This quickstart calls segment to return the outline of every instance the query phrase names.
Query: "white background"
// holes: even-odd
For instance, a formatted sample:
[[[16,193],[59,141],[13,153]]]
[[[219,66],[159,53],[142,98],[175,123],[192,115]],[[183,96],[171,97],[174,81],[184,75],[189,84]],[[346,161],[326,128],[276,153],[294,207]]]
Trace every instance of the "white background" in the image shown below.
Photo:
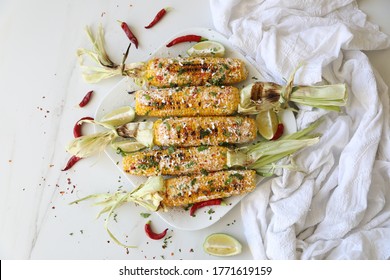
[[[142,228],[146,220],[137,214],[129,215],[124,207],[119,214],[117,228],[128,232],[128,243],[136,244],[140,248],[127,251],[111,242],[103,227],[103,219],[95,220],[97,210],[86,203],[75,207],[67,205],[70,201],[87,194],[112,190],[126,183],[118,170],[104,155],[80,161],[70,172],[60,172],[69,157],[63,148],[73,136],[72,129],[76,120],[87,115],[93,116],[104,95],[122,78],[115,78],[93,85],[87,84],[82,80],[75,53],[78,47],[91,47],[83,31],[85,24],[96,28],[100,22],[105,27],[108,51],[116,62],[120,60],[128,42],[117,22],[121,20],[128,22],[139,39],[140,45],[138,50],[132,49],[127,61],[145,61],[151,53],[171,36],[188,28],[199,27],[213,28],[208,0],[186,1],[175,0],[165,1],[118,0],[114,1],[91,0],[81,1],[60,0],[56,1],[39,0],[33,1],[21,0],[17,1],[1,0],[0,5],[0,110],[1,114],[0,161],[0,259],[193,259],[217,259],[202,252],[203,239],[210,233],[223,232],[236,236],[243,243],[243,253],[232,259],[252,259],[242,229],[239,206],[216,224],[206,229],[194,232],[175,230],[169,232],[172,237],[166,249],[162,249],[163,241],[153,241],[147,238]],[[370,20],[380,26],[385,33],[390,34],[390,0],[360,0],[358,6],[367,13]],[[367,52],[373,64],[389,86],[390,83],[390,50]],[[147,31],[143,28],[162,7],[173,7],[172,11],[153,29]],[[76,106],[87,91],[94,89],[95,95],[90,104],[82,110]],[[158,231],[167,226],[155,216],[151,216],[154,225]]]

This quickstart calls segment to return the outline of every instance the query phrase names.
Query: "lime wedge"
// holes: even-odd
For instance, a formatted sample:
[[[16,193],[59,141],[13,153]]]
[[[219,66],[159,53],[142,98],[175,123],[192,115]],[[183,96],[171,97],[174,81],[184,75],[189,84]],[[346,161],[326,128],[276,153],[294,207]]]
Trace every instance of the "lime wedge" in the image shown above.
[[[221,43],[214,41],[203,41],[197,43],[187,50],[187,54],[190,56],[197,56],[206,57],[210,56],[217,57],[223,57],[225,53],[225,49],[223,45]]]
[[[130,122],[134,120],[135,116],[135,112],[133,108],[130,106],[125,106],[116,109],[108,113],[101,118],[100,122],[114,126],[114,127],[122,125]]]
[[[268,111],[263,111],[259,113],[256,117],[256,124],[259,134],[268,140],[272,139],[275,134],[277,130],[278,126],[279,123],[277,114],[272,110],[266,110]]]
[[[211,255],[218,256],[231,256],[239,254],[242,250],[242,246],[238,240],[237,240],[233,237],[227,234],[221,233],[216,233],[208,236],[205,240],[204,245],[203,243],[203,248],[205,252]]]
[[[115,149],[116,150],[119,148],[122,152],[129,153],[141,150],[142,149],[146,147],[142,144],[136,141],[132,140],[124,140],[122,141],[118,141],[111,144],[111,147]]]

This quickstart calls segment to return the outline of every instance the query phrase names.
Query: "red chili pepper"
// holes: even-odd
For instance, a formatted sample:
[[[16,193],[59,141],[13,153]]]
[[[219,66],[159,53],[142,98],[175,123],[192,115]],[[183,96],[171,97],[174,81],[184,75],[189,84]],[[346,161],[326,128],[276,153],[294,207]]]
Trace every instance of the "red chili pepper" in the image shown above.
[[[160,10],[156,15],[152,21],[152,22],[148,23],[150,24],[144,27],[147,29],[148,29],[152,27],[157,23],[164,17],[168,10],[168,8],[164,8]]]
[[[170,47],[177,44],[184,42],[197,42],[206,41],[209,39],[200,36],[198,35],[183,35],[185,36],[181,36],[174,39],[166,45],[166,47]]]
[[[85,120],[94,120],[94,118],[90,117],[84,117],[79,120],[78,120],[74,126],[73,131],[74,137],[77,138],[81,136],[82,136],[81,130],[82,126],[82,122],[81,124],[80,121]]]
[[[276,131],[272,139],[270,140],[276,140],[280,138],[283,134],[284,130],[284,126],[283,123],[279,123]]]
[[[149,220],[145,225],[145,231],[148,237],[152,239],[157,240],[164,238],[168,230],[168,228],[166,228],[163,232],[159,233],[156,233],[152,231],[151,226],[151,221]]]
[[[129,39],[136,47],[138,50],[138,41],[137,39],[127,24],[128,23],[118,21],[121,23],[121,27],[122,29],[125,33]]]
[[[68,160],[68,161],[64,169],[62,169],[62,171],[66,171],[72,167],[73,167],[74,164],[78,162],[78,161],[82,159],[81,157],[73,156]]]
[[[90,91],[84,96],[82,100],[79,104],[80,107],[82,107],[86,106],[89,102],[93,94],[93,90]]]
[[[194,216],[195,212],[199,209],[206,206],[219,205],[221,205],[222,199],[212,199],[210,200],[204,201],[197,203],[196,203],[191,207],[190,211],[190,215],[193,216]]]

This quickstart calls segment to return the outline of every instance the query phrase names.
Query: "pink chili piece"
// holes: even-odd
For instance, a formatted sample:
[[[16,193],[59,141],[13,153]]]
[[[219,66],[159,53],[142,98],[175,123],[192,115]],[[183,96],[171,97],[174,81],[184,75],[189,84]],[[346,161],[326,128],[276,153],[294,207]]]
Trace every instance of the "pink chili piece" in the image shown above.
[[[128,23],[118,21],[121,23],[121,27],[122,29],[125,33],[129,39],[136,47],[138,50],[138,41],[137,39],[127,24]]]
[[[148,29],[152,27],[160,21],[166,14],[169,9],[168,8],[164,8],[160,10],[156,15],[152,21],[152,22],[148,23],[150,24],[144,27],[147,29]]]
[[[210,200],[204,201],[197,203],[196,203],[191,207],[190,212],[190,216],[194,216],[196,211],[201,208],[207,206],[217,205],[221,205],[222,199],[212,199]]]
[[[178,37],[174,39],[166,45],[166,47],[170,47],[177,44],[185,42],[196,42],[207,41],[208,39],[198,35],[194,35],[190,34],[192,35],[186,35]]]
[[[68,160],[68,161],[64,169],[60,170],[62,171],[66,171],[70,169],[72,167],[80,160],[82,159],[81,157],[73,156]]]
[[[79,120],[78,120],[74,126],[73,131],[74,137],[77,138],[81,136],[82,136],[81,127],[82,129],[82,123],[79,123],[83,120],[94,120],[94,118],[90,117],[84,117]]]
[[[87,105],[91,99],[93,94],[93,90],[90,91],[85,95],[80,103],[79,102],[79,107],[83,107]]]
[[[148,237],[152,239],[157,240],[164,238],[168,230],[168,228],[166,228],[163,232],[159,233],[155,233],[151,228],[151,221],[149,220],[145,225],[144,229]]]

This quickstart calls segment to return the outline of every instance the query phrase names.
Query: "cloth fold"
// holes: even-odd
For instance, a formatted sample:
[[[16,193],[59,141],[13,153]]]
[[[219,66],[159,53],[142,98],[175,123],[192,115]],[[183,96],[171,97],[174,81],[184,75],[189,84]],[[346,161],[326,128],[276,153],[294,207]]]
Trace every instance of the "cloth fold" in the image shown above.
[[[265,80],[283,83],[299,63],[305,63],[295,77],[295,84],[332,83],[346,83],[349,91],[349,100],[344,110],[339,113],[306,107],[302,107],[297,116],[297,128],[302,128],[322,116],[324,121],[318,129],[322,134],[320,142],[296,154],[294,159],[304,172],[284,170],[281,175],[265,182],[252,193],[244,198],[241,204],[242,217],[248,244],[255,259],[390,259],[390,148],[389,99],[387,86],[371,66],[369,60],[361,50],[383,49],[390,46],[389,38],[375,25],[367,21],[365,14],[359,10],[355,1],[347,0],[322,1],[318,0],[228,0],[211,0],[210,4],[215,28],[229,38],[230,42],[253,62]]]

